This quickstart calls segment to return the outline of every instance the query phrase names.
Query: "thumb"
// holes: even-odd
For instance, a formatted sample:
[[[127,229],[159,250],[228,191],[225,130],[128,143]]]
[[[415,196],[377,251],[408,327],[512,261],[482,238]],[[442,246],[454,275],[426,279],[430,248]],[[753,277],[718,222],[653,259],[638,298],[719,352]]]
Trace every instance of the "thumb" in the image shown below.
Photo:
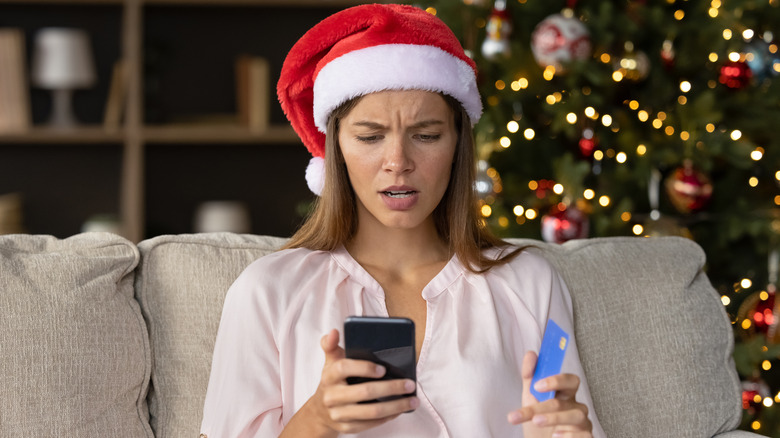
[[[527,351],[522,362],[521,374],[523,389],[522,403],[525,406],[538,402],[530,392],[532,376],[533,377],[538,357],[536,353],[532,351]]]
[[[345,356],[344,350],[338,345],[339,339],[339,333],[337,329],[333,329],[321,338],[321,347],[325,354],[325,362],[327,363],[344,358]]]

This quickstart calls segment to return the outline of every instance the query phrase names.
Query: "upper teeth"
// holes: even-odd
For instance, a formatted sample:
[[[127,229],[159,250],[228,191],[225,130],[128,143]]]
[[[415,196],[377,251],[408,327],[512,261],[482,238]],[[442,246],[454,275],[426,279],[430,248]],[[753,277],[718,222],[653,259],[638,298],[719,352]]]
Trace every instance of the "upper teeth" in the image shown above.
[[[385,192],[388,196],[395,197],[404,197],[412,195],[415,192],[411,191],[387,191]]]

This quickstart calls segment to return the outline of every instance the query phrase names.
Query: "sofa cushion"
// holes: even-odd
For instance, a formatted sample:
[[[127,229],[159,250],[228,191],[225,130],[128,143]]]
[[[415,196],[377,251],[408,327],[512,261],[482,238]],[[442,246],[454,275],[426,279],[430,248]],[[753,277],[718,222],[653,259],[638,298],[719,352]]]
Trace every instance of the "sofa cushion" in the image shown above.
[[[742,414],[740,388],[732,357],[733,333],[729,319],[718,295],[702,270],[706,255],[692,240],[677,237],[647,238],[614,237],[570,241],[562,245],[549,244],[526,240],[514,240],[520,244],[532,244],[541,247],[545,255],[558,269],[570,290],[574,306],[576,335],[580,354],[601,424],[609,437],[710,437],[738,426]]]
[[[147,387],[151,364],[148,337],[140,310],[133,298],[133,271],[139,259],[138,251],[132,243],[117,236],[105,233],[88,233],[61,240],[48,236],[14,235],[0,236],[0,372],[0,436],[58,437],[62,436],[105,437],[152,437],[146,402]]]
[[[136,277],[136,295],[148,325],[153,356],[152,383],[149,399],[152,426],[157,438],[198,436],[203,406],[211,365],[211,359],[225,295],[229,287],[243,269],[256,259],[278,248],[285,241],[279,238],[223,233],[162,236],[143,241],[139,244],[142,260]]]

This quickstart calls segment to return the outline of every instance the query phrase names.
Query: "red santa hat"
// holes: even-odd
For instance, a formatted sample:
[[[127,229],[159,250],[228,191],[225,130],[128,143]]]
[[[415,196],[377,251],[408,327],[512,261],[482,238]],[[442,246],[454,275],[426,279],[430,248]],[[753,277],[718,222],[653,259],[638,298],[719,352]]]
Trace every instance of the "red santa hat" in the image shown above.
[[[481,117],[482,105],[476,83],[476,65],[465,53],[456,36],[441,20],[421,9],[406,5],[372,4],[352,7],[332,15],[310,29],[292,48],[285,59],[277,89],[281,106],[292,125],[313,157],[306,171],[306,177],[310,190],[319,195],[324,184],[325,133],[330,113],[344,102],[356,97],[384,90],[427,90],[450,95],[461,103],[473,123]]]

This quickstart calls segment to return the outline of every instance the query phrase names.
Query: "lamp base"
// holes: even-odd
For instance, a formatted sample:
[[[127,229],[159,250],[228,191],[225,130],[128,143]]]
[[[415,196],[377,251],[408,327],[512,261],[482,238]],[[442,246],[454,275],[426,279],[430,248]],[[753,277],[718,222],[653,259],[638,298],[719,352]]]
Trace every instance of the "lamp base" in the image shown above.
[[[56,89],[52,91],[52,112],[49,120],[47,123],[51,128],[64,129],[73,128],[79,125],[78,121],[75,116],[72,110],[72,89]]]

